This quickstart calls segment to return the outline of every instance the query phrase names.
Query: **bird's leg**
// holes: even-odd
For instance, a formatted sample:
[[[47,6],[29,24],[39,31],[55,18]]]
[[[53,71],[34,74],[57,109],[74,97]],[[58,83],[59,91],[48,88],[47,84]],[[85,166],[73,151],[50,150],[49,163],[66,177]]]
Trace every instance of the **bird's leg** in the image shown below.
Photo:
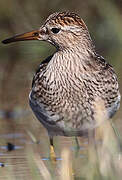
[[[120,148],[119,146],[120,150],[122,149],[122,145],[119,131],[118,130],[115,126],[111,118],[110,121],[110,122],[115,135],[118,141]]]
[[[79,144],[78,139],[75,135],[76,148],[75,153],[76,158],[77,157],[80,149],[80,145]]]
[[[78,143],[78,138],[75,136],[76,147],[79,151],[80,147],[79,142]]]
[[[95,145],[96,147],[95,134],[95,130],[89,130],[88,133],[88,143],[90,146],[94,146]]]
[[[53,137],[50,137],[50,158],[52,162],[55,162],[56,160],[56,155],[54,150]]]

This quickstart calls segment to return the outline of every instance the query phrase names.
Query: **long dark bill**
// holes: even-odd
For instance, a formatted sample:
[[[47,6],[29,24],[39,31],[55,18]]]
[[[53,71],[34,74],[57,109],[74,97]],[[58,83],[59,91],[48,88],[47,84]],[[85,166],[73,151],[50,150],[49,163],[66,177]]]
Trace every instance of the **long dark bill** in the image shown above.
[[[34,40],[38,40],[39,36],[39,30],[35,30],[28,32],[14,36],[10,38],[3,40],[2,43],[6,44],[18,41]]]

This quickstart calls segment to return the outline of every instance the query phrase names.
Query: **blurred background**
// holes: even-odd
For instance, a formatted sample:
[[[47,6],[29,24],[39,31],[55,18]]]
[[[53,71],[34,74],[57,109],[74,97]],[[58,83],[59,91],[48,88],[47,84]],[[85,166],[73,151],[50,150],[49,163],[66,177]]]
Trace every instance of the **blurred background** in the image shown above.
[[[97,53],[103,56],[114,68],[118,77],[120,87],[120,91],[122,95],[122,0],[104,0],[100,1],[96,0],[74,0],[71,1],[67,0],[13,0],[0,0],[0,41],[17,34],[39,28],[41,25],[50,14],[57,11],[63,11],[67,10],[75,12],[81,16],[87,25],[95,45]],[[43,42],[33,41],[24,42],[14,43],[9,45],[5,45],[0,42],[0,135],[1,139],[0,142],[1,146],[9,142],[16,144],[16,139],[17,138],[22,141],[17,141],[20,145],[27,137],[29,143],[29,138],[33,140],[32,133],[37,140],[41,139],[43,146],[43,152],[45,152],[45,148],[47,148],[48,144],[45,144],[45,139],[42,137],[48,138],[45,130],[32,113],[28,104],[28,98],[29,92],[31,88],[31,83],[34,73],[42,60],[43,60],[56,49],[49,44]],[[122,135],[122,106],[114,117],[115,124]],[[42,151],[41,147],[38,151]],[[25,137],[22,139],[23,135]]]

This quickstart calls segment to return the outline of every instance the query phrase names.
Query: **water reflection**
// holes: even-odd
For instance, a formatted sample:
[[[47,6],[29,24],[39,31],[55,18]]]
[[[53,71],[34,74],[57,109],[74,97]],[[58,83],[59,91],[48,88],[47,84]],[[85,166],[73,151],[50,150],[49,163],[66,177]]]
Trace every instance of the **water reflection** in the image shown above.
[[[24,137],[24,134],[20,133],[9,133],[5,134],[0,134],[0,138],[10,139],[14,139],[15,137],[15,139]]]
[[[1,169],[4,169],[4,175],[0,174],[0,180],[8,179],[6,178],[11,174],[17,179],[30,179],[30,174],[33,175],[32,172],[39,174],[38,170],[41,166],[42,171],[43,171],[42,167],[43,167],[41,163],[43,163],[49,172],[51,172],[54,176],[58,177],[62,174],[61,173],[60,169],[65,161],[65,153],[63,157],[62,153],[64,149],[66,149],[70,152],[69,159],[69,164],[68,164],[70,167],[70,162],[72,163],[73,161],[74,170],[77,175],[77,176],[81,177],[84,170],[82,171],[80,170],[84,168],[85,161],[87,160],[88,140],[87,138],[78,138],[80,146],[77,156],[75,150],[76,152],[75,142],[74,138],[64,137],[54,137],[55,139],[55,145],[54,143],[56,154],[56,162],[54,167],[54,165],[52,166],[49,156],[49,147],[48,136],[46,131],[37,120],[33,121],[30,117],[25,121],[30,123],[25,123],[24,124],[25,120],[24,118],[21,125],[19,121],[13,121],[15,125],[13,129],[8,128],[8,123],[4,124],[5,120],[5,119],[0,122],[2,122],[0,138],[1,142],[0,143],[0,165]],[[9,120],[9,123],[11,123],[11,120]],[[37,163],[38,165],[40,167],[37,167]],[[98,144],[100,143],[98,140]],[[39,142],[38,144],[35,142]],[[6,121],[7,123],[7,118]],[[36,158],[37,155],[37,160]]]
[[[14,119],[23,118],[29,115],[30,113],[30,111],[28,110],[24,110],[20,108],[19,109],[9,110],[0,110],[0,118],[3,119],[1,118],[10,119]]]
[[[44,161],[50,161],[50,158],[48,157],[42,157],[41,159]],[[61,161],[63,159],[60,157],[56,157],[56,161]]]
[[[25,148],[22,146],[13,145],[13,144],[8,142],[6,146],[0,146],[0,150],[1,149],[9,151],[21,149]]]
[[[4,167],[5,166],[3,162],[2,164],[0,161],[0,167]]]

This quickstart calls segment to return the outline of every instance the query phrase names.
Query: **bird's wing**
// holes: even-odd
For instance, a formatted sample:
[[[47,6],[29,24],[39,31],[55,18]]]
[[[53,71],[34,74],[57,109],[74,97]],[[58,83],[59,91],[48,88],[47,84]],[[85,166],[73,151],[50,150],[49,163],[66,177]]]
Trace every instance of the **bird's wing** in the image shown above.
[[[105,104],[107,109],[108,109],[109,118],[111,118],[115,113],[118,109],[120,105],[120,99],[121,99],[119,91],[119,87],[117,77],[115,72],[113,68],[103,57],[98,55],[97,53],[96,55],[96,63],[98,63],[100,77],[103,82],[104,87],[100,87],[102,88],[102,92],[104,92],[104,96],[106,104]]]
[[[52,59],[53,55],[52,55],[48,57],[43,61],[41,62],[39,68],[37,69],[32,81],[32,88],[34,84],[34,83],[36,80],[37,78],[38,80],[38,77],[41,71],[45,71],[44,70],[47,66],[51,59]]]

